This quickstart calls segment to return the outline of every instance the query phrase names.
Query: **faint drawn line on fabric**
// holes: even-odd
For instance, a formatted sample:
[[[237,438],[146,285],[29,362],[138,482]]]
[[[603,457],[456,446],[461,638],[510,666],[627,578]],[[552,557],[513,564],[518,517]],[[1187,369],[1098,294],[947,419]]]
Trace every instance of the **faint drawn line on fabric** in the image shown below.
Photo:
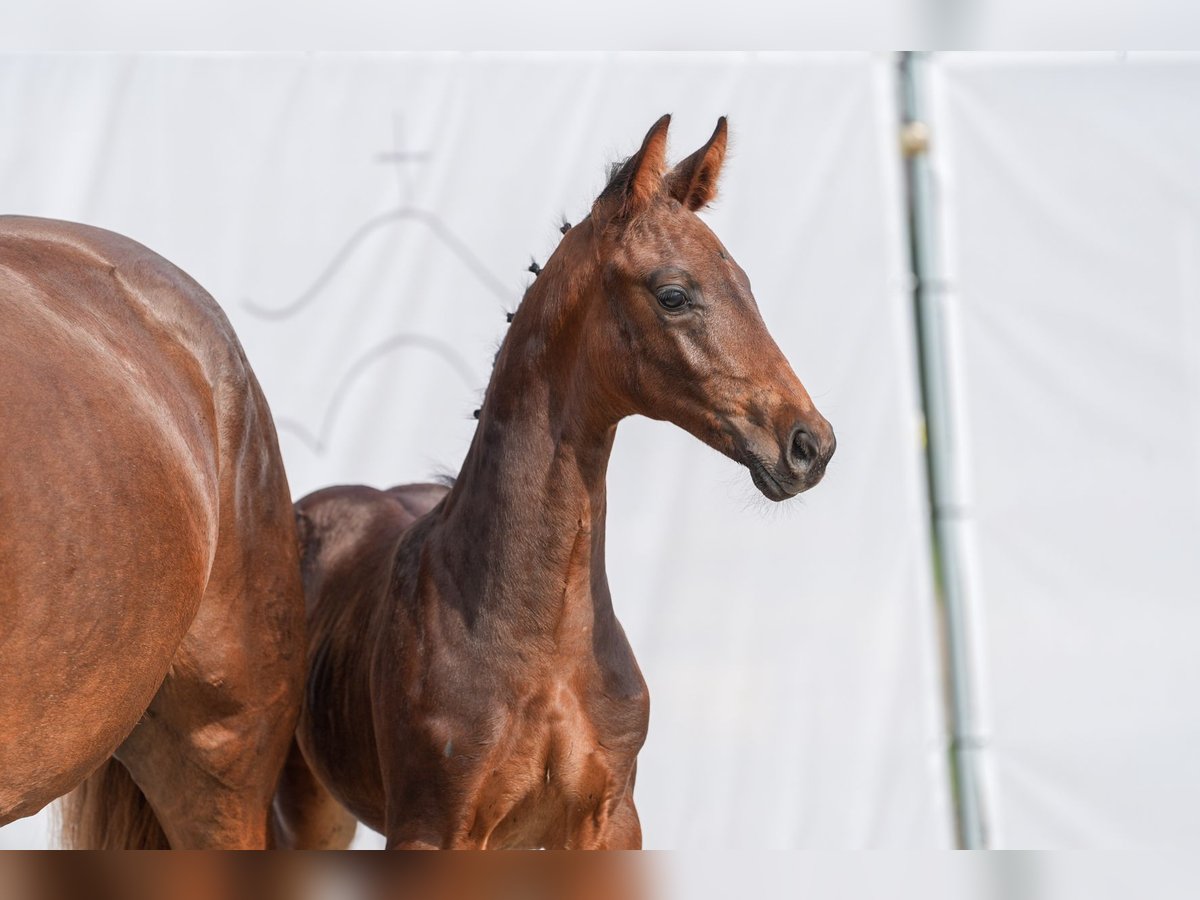
[[[448,343],[439,339],[420,334],[397,334],[386,339],[365,352],[359,357],[342,378],[334,392],[323,416],[316,434],[300,421],[286,416],[276,417],[277,427],[294,435],[316,453],[321,454],[326,450],[333,426],[353,387],[363,373],[382,358],[399,349],[412,348],[427,350],[444,360],[455,372],[467,387],[474,389],[478,382],[476,374],[462,356]]]
[[[412,220],[424,223],[459,259],[479,282],[503,303],[512,303],[512,293],[460,239],[433,213],[415,208],[404,208],[381,214],[368,220],[346,241],[311,285],[292,302],[277,308],[262,306],[250,299],[243,300],[243,304],[248,311],[263,319],[282,320],[295,315],[317,298],[351,256],[355,248],[373,231],[379,227],[393,221]]]
[[[413,206],[414,182],[405,164],[429,162],[433,157],[429,151],[410,151],[405,149],[403,115],[393,114],[393,150],[375,155],[378,162],[394,165],[399,185],[399,205],[391,210],[367,219],[341,246],[312,283],[293,301],[277,308],[260,305],[249,299],[242,301],[245,309],[264,320],[280,321],[295,315],[311,304],[327,288],[358,246],[377,229],[392,222],[411,221],[423,224],[455,255],[477,281],[506,306],[512,306],[513,294],[472,250],[435,213]],[[424,349],[438,356],[451,366],[468,387],[474,389],[478,383],[474,372],[459,353],[447,342],[427,335],[397,334],[386,339],[359,356],[339,382],[316,433],[299,420],[284,416],[277,417],[277,427],[294,435],[316,453],[324,454],[334,424],[352,389],[371,365],[391,352],[406,347]]]

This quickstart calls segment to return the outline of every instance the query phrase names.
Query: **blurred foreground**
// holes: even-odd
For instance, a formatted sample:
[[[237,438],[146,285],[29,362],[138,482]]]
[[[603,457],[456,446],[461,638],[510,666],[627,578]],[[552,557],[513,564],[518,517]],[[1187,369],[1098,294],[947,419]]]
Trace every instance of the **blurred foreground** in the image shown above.
[[[264,900],[378,900],[387,897],[419,897],[434,900],[694,900],[783,896],[886,897],[890,900],[961,900],[968,897],[1070,900],[1146,896],[1164,898],[1197,896],[1197,858],[1180,853],[1101,854],[1097,853],[874,853],[870,855],[787,853],[698,853],[586,854],[517,852],[505,854],[275,854],[235,855],[205,853],[52,855],[45,853],[13,853],[0,856],[0,897],[36,900],[146,900],[163,897],[179,900],[222,897]]]

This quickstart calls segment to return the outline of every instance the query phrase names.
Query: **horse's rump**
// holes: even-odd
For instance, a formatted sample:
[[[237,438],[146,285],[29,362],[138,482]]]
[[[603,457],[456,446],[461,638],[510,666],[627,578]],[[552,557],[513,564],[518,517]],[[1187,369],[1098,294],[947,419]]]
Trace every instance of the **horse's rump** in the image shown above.
[[[173,265],[130,239],[84,225],[0,216],[0,471],[0,696],[5,697],[0,721],[0,821],[26,815],[73,787],[117,750],[157,693],[208,597],[250,580],[248,539],[263,538],[265,576],[279,596],[273,625],[286,624],[288,603],[299,602],[290,506],[270,415],[228,323],[209,294]],[[283,540],[287,551],[275,551],[269,542]]]

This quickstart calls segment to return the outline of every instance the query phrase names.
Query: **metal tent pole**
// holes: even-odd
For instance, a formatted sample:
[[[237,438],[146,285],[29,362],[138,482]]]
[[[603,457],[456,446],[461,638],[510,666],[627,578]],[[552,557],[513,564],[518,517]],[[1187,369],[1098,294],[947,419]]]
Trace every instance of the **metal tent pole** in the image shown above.
[[[928,155],[929,127],[924,108],[923,54],[904,52],[899,59],[901,146],[903,151],[920,386],[925,423],[927,478],[932,522],[933,566],[943,647],[951,785],[954,802],[958,845],[966,849],[985,848],[989,844],[978,759],[981,746],[974,696],[965,589],[963,517],[963,492],[954,464],[956,450],[953,427],[945,325],[944,292],[937,265],[936,210],[933,203]]]

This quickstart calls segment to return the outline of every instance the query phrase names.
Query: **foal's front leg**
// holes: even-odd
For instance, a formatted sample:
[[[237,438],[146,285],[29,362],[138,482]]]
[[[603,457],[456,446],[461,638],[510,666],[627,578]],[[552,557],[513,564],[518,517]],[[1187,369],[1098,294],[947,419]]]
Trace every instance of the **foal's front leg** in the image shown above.
[[[573,844],[573,846],[586,846],[592,849],[619,850],[642,850],[642,830],[633,797],[634,786],[636,781],[637,768],[635,759],[622,795],[609,815],[596,832],[594,841],[589,844]]]
[[[465,829],[461,829],[462,836],[449,838],[443,837],[443,830],[432,824],[406,821],[396,826],[388,825],[386,835],[386,850],[428,850],[451,849],[482,849],[480,842],[465,835]]]
[[[641,850],[642,836],[640,822],[632,796],[632,789],[628,788],[620,798],[603,804],[609,808],[607,814],[600,808],[584,816],[575,823],[568,836],[566,849],[591,850]]]
[[[577,830],[576,839],[571,841],[571,850],[642,850],[642,824],[637,815],[637,810],[631,792],[626,792],[610,816],[598,828],[590,821],[588,827]]]
[[[455,849],[455,845],[447,839],[447,829],[445,825],[432,819],[414,819],[411,808],[398,810],[389,799],[385,812],[385,828],[386,850],[422,850]]]
[[[384,832],[387,850],[473,849],[479,846],[466,840],[466,827],[460,824],[461,816],[456,808],[457,804],[450,800],[444,772],[431,765],[422,766],[421,774],[385,782]]]
[[[629,790],[612,816],[597,848],[608,850],[642,850],[642,834],[639,817],[632,796],[632,790]]]

